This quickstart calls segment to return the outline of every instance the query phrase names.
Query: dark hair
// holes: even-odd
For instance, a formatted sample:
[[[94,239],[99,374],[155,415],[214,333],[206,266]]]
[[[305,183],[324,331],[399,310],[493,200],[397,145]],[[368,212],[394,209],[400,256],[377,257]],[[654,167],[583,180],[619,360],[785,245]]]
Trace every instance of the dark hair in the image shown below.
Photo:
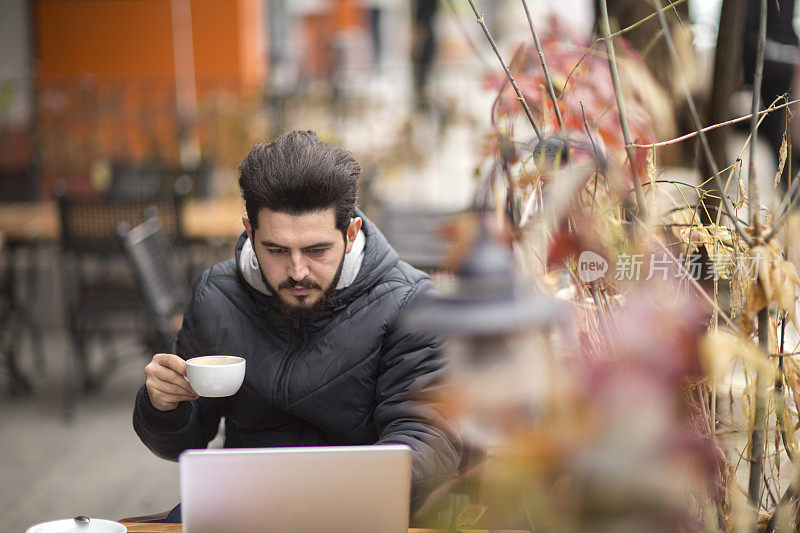
[[[361,172],[361,167],[352,154],[341,148],[320,140],[314,131],[290,131],[267,143],[258,143],[239,165],[239,184],[249,220],[254,230],[258,224],[258,214],[262,208],[294,215],[298,215],[334,207],[336,228],[345,233],[352,218],[358,195],[358,182]]]

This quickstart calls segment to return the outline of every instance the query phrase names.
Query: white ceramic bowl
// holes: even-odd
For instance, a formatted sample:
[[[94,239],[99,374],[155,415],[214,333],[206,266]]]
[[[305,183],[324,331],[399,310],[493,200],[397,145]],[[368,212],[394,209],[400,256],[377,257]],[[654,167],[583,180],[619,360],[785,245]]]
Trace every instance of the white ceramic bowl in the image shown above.
[[[76,523],[74,519],[67,519],[44,522],[32,526],[26,530],[26,533],[123,533],[127,532],[127,528],[122,524],[117,522],[101,519],[92,518],[88,523]]]
[[[223,397],[235,394],[240,388],[244,378],[246,362],[244,358],[227,355],[214,355],[191,358],[187,360],[187,378],[191,386],[198,395],[206,397]]]

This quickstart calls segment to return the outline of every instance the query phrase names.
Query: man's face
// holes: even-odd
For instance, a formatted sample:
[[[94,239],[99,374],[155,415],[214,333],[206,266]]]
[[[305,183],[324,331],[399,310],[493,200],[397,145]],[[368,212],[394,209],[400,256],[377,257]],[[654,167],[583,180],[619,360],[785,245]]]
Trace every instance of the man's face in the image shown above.
[[[336,287],[343,264],[345,254],[350,251],[362,221],[357,218],[352,221],[345,237],[335,226],[335,212],[333,208],[297,215],[274,211],[264,208],[259,213],[257,228],[255,232],[246,216],[243,221],[254,248],[264,282],[276,298],[284,314],[291,317],[311,316],[322,308]]]

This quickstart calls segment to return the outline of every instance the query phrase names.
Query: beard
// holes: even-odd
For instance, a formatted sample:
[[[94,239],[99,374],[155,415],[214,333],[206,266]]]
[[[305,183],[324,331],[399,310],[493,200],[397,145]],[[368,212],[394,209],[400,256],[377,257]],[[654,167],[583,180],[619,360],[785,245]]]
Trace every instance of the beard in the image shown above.
[[[321,286],[308,277],[298,281],[291,278],[290,277],[278,284],[277,290],[267,279],[259,265],[259,272],[264,283],[275,298],[278,307],[282,314],[293,321],[305,320],[321,311],[330,300],[340,278],[346,253],[343,254],[335,275],[327,288],[318,300],[312,303],[308,304],[303,301],[308,297],[301,297],[301,304],[297,305],[286,300],[280,295],[280,290],[295,288],[305,288],[321,290]]]

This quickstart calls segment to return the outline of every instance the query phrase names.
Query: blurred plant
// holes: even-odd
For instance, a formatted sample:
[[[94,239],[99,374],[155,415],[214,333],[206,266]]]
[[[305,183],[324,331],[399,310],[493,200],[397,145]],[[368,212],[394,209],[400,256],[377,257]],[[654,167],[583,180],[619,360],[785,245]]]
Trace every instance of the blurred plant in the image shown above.
[[[5,114],[19,95],[18,81],[13,80],[0,80],[0,115]]]
[[[557,97],[558,108],[554,107],[546,90],[547,84],[538,53],[534,46],[523,44],[515,51],[510,67],[522,94],[532,107],[534,115],[542,125],[542,133],[547,139],[556,135],[566,136],[570,143],[583,147],[584,161],[592,159],[592,144],[598,152],[616,157],[618,163],[625,161],[625,147],[618,111],[614,105],[614,94],[606,56],[598,52],[586,51],[587,43],[569,32],[555,18],[542,36],[541,44],[543,55],[547,57],[548,72]],[[641,144],[651,143],[657,137],[668,137],[674,130],[674,122],[669,107],[669,98],[648,72],[644,63],[630,48],[622,45],[619,54],[626,108],[632,139]],[[499,92],[494,118],[495,122],[503,120],[512,121],[521,114],[516,96],[501,73],[487,77],[486,87]],[[637,161],[639,176],[645,176],[645,158],[640,153]],[[535,146],[536,142],[529,139],[521,141],[529,150]],[[563,129],[559,129],[558,116],[563,116]]]
[[[492,40],[482,16],[469,1],[504,70],[488,78],[486,87],[497,92],[473,207],[490,211],[495,236],[514,251],[518,282],[570,303],[571,319],[543,336],[519,335],[499,347],[470,338],[450,342],[454,376],[470,376],[440,398],[454,416],[493,436],[486,448],[484,512],[462,514],[480,525],[554,531],[730,530],[798,528],[800,511],[800,475],[794,465],[800,451],[794,432],[800,425],[800,367],[792,358],[800,345],[784,350],[787,337],[797,338],[798,251],[790,247],[800,235],[800,216],[793,214],[798,179],[774,215],[759,204],[752,166],[744,183],[738,162],[720,171],[710,152],[689,91],[685,92],[701,143],[719,182],[736,180],[736,191],[713,220],[704,211],[703,187],[660,177],[654,141],[671,133],[669,97],[658,89],[639,58],[619,38],[605,25],[606,56],[552,22],[541,41],[523,0],[535,46],[521,45],[507,65]],[[474,236],[485,225],[460,222],[450,228],[457,253],[450,266],[467,263],[481,241]],[[501,316],[486,302],[471,311],[491,324]],[[742,151],[755,143],[761,112],[754,106],[751,117],[751,135]],[[677,58],[659,1],[656,12],[672,57]],[[740,488],[737,475],[745,458],[749,467],[748,490]],[[743,380],[739,406],[734,403],[734,383]],[[749,208],[749,220],[738,219],[737,209]],[[795,474],[781,476],[788,464]],[[536,136],[526,135],[528,121]]]

